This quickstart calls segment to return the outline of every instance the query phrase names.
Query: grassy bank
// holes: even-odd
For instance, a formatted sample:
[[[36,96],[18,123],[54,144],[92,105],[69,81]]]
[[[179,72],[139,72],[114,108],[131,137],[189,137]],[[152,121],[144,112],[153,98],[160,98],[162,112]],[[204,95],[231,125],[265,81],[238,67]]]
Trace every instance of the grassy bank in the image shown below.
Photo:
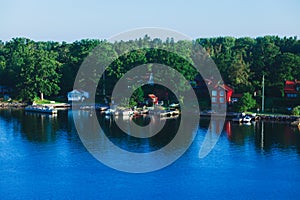
[[[51,103],[55,104],[54,103],[58,104],[63,103],[67,103],[67,100],[64,98],[56,98],[44,99],[42,100],[38,98],[37,97],[34,101],[34,103],[38,105],[45,104],[53,104]]]

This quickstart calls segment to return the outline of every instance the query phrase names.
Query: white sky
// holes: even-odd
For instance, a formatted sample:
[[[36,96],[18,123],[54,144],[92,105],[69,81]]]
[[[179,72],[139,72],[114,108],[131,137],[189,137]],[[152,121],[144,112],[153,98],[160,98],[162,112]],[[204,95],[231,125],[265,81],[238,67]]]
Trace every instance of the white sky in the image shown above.
[[[106,39],[118,33],[141,27],[158,27],[176,30],[193,38],[205,37],[228,36],[240,37],[245,36],[255,37],[266,35],[293,36],[300,37],[300,0],[208,0],[204,1],[200,0],[150,0],[146,1],[138,0],[127,0],[123,1],[111,0],[107,1],[99,0],[8,0],[0,0],[0,40],[5,41],[15,37],[26,37],[35,40],[41,40],[46,41],[50,40],[71,42],[85,38],[91,38]]]

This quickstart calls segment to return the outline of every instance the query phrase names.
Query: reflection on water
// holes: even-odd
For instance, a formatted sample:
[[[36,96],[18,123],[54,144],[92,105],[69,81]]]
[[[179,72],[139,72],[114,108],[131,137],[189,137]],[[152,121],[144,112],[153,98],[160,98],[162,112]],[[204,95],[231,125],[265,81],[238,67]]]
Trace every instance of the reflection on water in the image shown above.
[[[0,109],[0,185],[1,199],[30,198],[62,198],[67,194],[69,198],[123,199],[150,199],[161,196],[168,199],[185,198],[189,199],[210,198],[241,198],[241,193],[253,200],[261,197],[285,199],[290,198],[297,198],[299,194],[300,168],[300,134],[299,130],[287,124],[266,122],[259,122],[249,125],[241,125],[227,120],[224,126],[216,119],[209,128],[209,119],[201,118],[195,140],[183,157],[165,169],[145,175],[134,175],[122,173],[108,168],[96,161],[87,151],[82,144],[78,136],[74,125],[72,111],[59,111],[57,116],[46,115],[35,113],[27,113],[22,110],[8,109]],[[149,152],[163,147],[173,138],[179,125],[179,119],[169,119],[161,132],[150,138],[138,138],[126,134],[117,127],[115,121],[100,115],[98,120],[111,142],[126,150],[134,152]],[[206,133],[215,138],[215,132],[224,129],[213,151],[203,159],[199,159],[198,153]],[[133,122],[143,126],[147,125],[151,119],[145,118],[128,119],[128,131]],[[85,121],[96,113],[80,112],[83,118],[82,125],[84,129]],[[116,159],[116,155],[111,154],[111,159]]]
[[[223,129],[226,134],[229,141],[235,145],[243,145],[253,143],[256,149],[260,149],[270,153],[273,148],[286,149],[297,149],[297,152],[300,152],[300,138],[299,129],[289,125],[287,123],[265,122],[257,122],[250,125],[240,124],[229,121],[226,121],[223,128],[221,121],[216,120],[211,123],[211,127],[209,127],[209,118],[202,118],[198,126],[203,129],[208,129],[208,133],[220,132],[219,130]],[[55,142],[58,136],[57,132],[63,131],[68,132],[75,131],[72,113],[71,111],[60,111],[58,115],[52,115],[26,112],[16,109],[2,109],[0,112],[0,116],[2,121],[1,126],[3,126],[4,122],[11,127],[14,134],[19,132],[23,137],[32,142]],[[150,144],[152,147],[151,151],[158,149],[170,142],[176,133],[179,125],[180,119],[174,119],[164,120],[167,122],[160,132],[149,138],[139,138],[128,135],[117,126],[114,120],[110,117],[105,117],[98,114],[98,120],[105,133],[110,139],[113,142],[125,149],[137,152],[143,152],[143,149],[138,149],[145,144]],[[147,116],[142,117],[124,119],[128,125],[128,132],[130,132],[130,124],[134,123],[143,126],[147,126],[150,122],[159,123]],[[79,111],[84,119],[89,120],[89,118],[93,113],[83,111]],[[134,147],[135,145],[136,149],[127,149]],[[127,143],[133,143],[130,145]]]
[[[237,145],[245,145],[250,143],[254,143],[255,147],[258,151],[261,150],[265,152],[271,152],[275,149],[280,149],[284,150],[285,149],[296,150],[300,155],[300,132],[298,128],[291,126],[287,123],[273,122],[255,122],[250,125],[240,124],[229,121],[225,123],[224,129],[230,142]]]
[[[226,121],[224,128],[218,119],[211,123],[211,127],[208,127],[210,120],[205,118],[200,121],[199,127],[201,128],[208,129],[209,133],[219,132],[219,130],[224,129],[228,139],[233,145],[243,145],[253,143],[256,149],[260,149],[270,153],[274,148],[285,149],[297,149],[298,154],[300,151],[300,138],[299,129],[289,125],[286,123],[264,122],[257,122],[250,125],[240,124],[229,121]],[[62,131],[69,132],[74,131],[73,117],[71,111],[60,111],[58,115],[51,115],[36,113],[24,112],[23,110],[11,109],[0,110],[0,116],[2,121],[1,126],[5,121],[11,128],[14,133],[19,133],[30,142],[55,142],[58,136],[57,132]],[[171,141],[176,133],[179,125],[179,119],[172,119],[168,120],[163,129],[155,135],[149,138],[139,138],[128,135],[120,129],[112,118],[109,118],[99,115],[98,120],[105,133],[110,139],[110,140],[126,150],[138,152],[143,152],[143,144],[150,144],[151,148],[151,151],[159,149]],[[130,124],[135,123],[141,126],[147,126],[152,120],[147,116],[142,117],[125,119],[128,124],[128,132],[130,132]],[[82,116],[88,120],[91,114],[90,112],[80,111]],[[136,149],[127,149],[134,147]],[[155,120],[151,119],[156,123]]]
[[[58,128],[57,116],[55,115],[48,115],[37,113],[32,113],[26,112],[20,124],[20,130],[29,141],[47,142],[52,141],[54,142],[56,139],[56,133],[59,127]]]
[[[125,123],[126,127],[126,132],[122,131],[117,125],[115,121],[111,118],[107,119],[107,118],[100,117],[99,122],[104,131],[106,135],[110,140],[112,142],[116,145],[125,150],[133,152],[149,152],[157,150],[163,147],[169,143],[173,139],[177,132],[179,125],[179,120],[167,120],[165,124],[161,130],[157,133],[151,137],[147,138],[143,138],[131,136],[132,135],[126,134],[131,132],[133,123],[144,126],[150,123],[160,123],[159,116],[153,117],[151,120],[149,116],[144,116],[146,117],[141,117],[133,119],[126,119]],[[141,136],[144,134],[140,132]]]

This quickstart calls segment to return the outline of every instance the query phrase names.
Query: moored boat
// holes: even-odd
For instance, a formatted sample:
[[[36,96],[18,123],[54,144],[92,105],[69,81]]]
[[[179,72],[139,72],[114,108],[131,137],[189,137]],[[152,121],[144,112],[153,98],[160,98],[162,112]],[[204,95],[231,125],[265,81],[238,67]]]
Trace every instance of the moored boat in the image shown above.
[[[135,113],[131,110],[120,110],[122,111],[118,111],[120,115],[126,116],[130,116],[134,114]]]
[[[36,112],[50,114],[57,114],[57,109],[53,108],[55,107],[43,106],[36,105],[32,106],[29,106],[25,107],[25,111],[32,112]]]
[[[290,125],[294,126],[298,126],[300,129],[300,119],[297,120],[290,123],[292,124]]]
[[[113,115],[115,112],[115,110],[113,109],[108,109],[104,111],[105,115]]]
[[[248,115],[246,115],[246,116],[242,118],[242,122],[245,123],[250,123],[252,121],[252,117],[251,117]]]
[[[256,117],[256,114],[249,115],[249,114],[242,113],[242,114],[232,119],[233,122],[245,123],[249,123],[253,121],[255,121]]]

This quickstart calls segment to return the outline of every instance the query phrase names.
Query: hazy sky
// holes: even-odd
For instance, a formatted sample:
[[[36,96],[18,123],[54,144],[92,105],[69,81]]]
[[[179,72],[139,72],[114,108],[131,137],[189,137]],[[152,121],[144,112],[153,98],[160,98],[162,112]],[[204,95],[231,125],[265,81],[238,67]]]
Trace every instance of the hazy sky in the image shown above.
[[[123,1],[111,0],[107,1],[97,0],[0,0],[0,40],[6,41],[16,37],[26,37],[35,40],[73,41],[85,38],[92,38],[105,39],[120,32],[141,27],[157,27],[173,29],[183,33],[193,38],[203,37],[230,36],[238,37],[247,36],[254,37],[266,35],[293,36],[300,36],[300,0],[208,0],[204,1],[200,0],[149,0],[145,1],[139,0],[127,0]]]

